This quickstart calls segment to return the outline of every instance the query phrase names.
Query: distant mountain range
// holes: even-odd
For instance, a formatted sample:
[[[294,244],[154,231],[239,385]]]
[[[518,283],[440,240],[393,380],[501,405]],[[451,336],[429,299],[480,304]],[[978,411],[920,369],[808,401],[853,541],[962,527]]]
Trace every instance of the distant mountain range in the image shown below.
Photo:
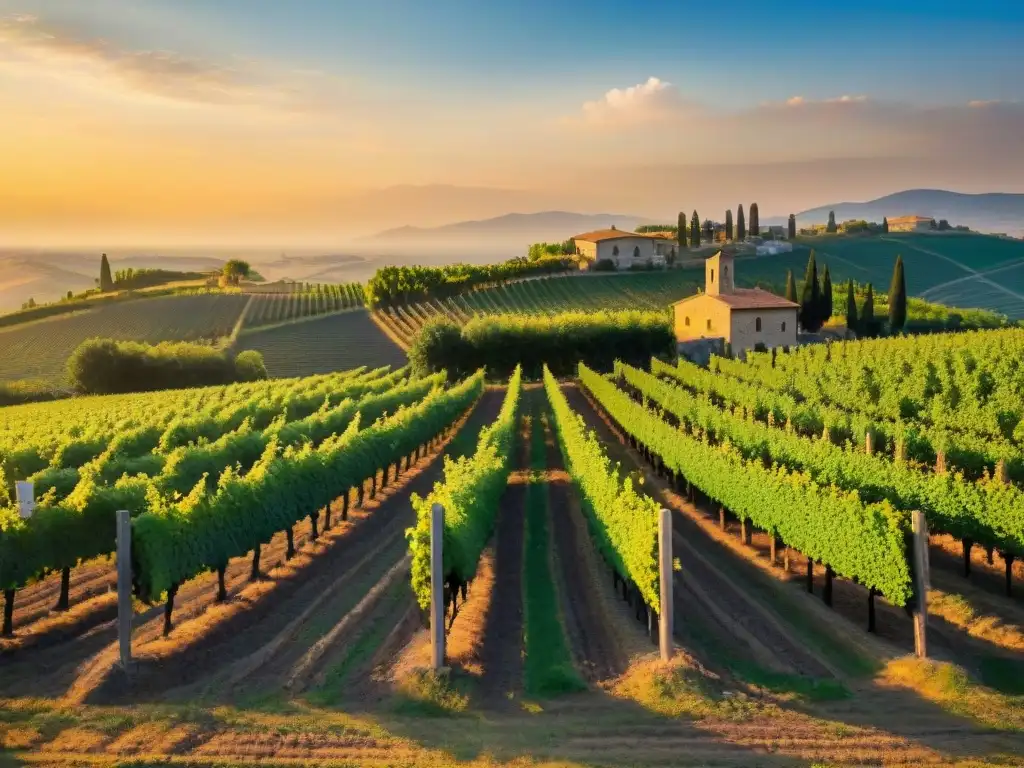
[[[455,245],[476,243],[481,246],[522,247],[537,241],[560,241],[578,233],[615,226],[628,231],[643,224],[666,223],[634,215],[614,214],[585,214],[562,211],[545,211],[536,213],[512,213],[486,219],[460,222],[434,227],[407,226],[386,230],[363,239],[362,243],[373,244],[434,246],[443,243]],[[1002,193],[966,194],[940,190],[920,189],[903,191],[865,202],[843,202],[814,208],[797,214],[798,227],[827,222],[830,211],[834,211],[838,222],[850,219],[863,219],[880,222],[885,216],[918,215],[947,220],[954,225],[964,225],[981,232],[999,232],[1017,235],[1024,234],[1024,194]],[[771,216],[761,218],[762,225],[785,224],[789,216]]]
[[[797,214],[797,224],[802,227],[827,222],[830,211],[834,211],[837,221],[860,219],[881,222],[883,218],[907,215],[918,215],[947,220],[953,225],[964,225],[981,232],[997,232],[1017,235],[1024,234],[1024,194],[1004,193],[966,194],[941,190],[919,189],[899,192],[866,202],[845,202],[819,207]],[[784,223],[785,217],[772,217],[771,223]]]
[[[430,228],[407,226],[386,230],[363,240],[364,242],[401,244],[409,243],[474,241],[478,243],[483,236],[491,240],[512,241],[524,248],[531,243],[541,241],[562,241],[576,234],[614,226],[620,229],[631,230],[638,226],[655,222],[642,217],[619,214],[585,214],[562,211],[547,211],[535,213],[512,213],[488,219],[461,222]]]

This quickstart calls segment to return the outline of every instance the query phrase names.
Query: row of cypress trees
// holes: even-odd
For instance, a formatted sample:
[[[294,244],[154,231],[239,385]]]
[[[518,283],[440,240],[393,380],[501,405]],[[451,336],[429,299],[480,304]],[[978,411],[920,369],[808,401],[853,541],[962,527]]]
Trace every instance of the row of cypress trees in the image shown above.
[[[798,316],[800,327],[807,332],[817,332],[833,314],[833,292],[829,267],[825,266],[823,278],[819,283],[815,252],[811,250],[799,301],[792,269],[787,272],[786,299],[801,304]],[[874,313],[874,294],[873,285],[869,283],[863,303],[858,310],[852,278],[847,285],[846,326],[861,335],[877,335],[880,330],[880,324]],[[905,327],[907,315],[907,298],[904,266],[901,255],[897,255],[888,295],[888,323],[890,332],[898,332]]]
[[[687,224],[687,216],[685,212],[679,212],[677,220],[678,240],[680,247],[690,246],[697,247],[701,246],[703,228],[698,212],[694,210]],[[746,239],[747,233],[747,226],[742,203],[737,210],[736,223],[736,239],[742,241]],[[750,232],[756,234],[760,232],[758,206],[756,202],[750,205]],[[734,229],[732,209],[727,209],[725,215],[725,232],[727,240],[733,240]],[[791,236],[795,236],[795,217],[791,226]]]

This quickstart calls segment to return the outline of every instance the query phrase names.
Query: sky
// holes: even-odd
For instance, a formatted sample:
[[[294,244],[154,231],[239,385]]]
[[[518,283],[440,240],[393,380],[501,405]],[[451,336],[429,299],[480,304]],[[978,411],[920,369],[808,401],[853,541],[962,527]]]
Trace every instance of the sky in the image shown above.
[[[841,200],[862,200],[913,187],[1024,193],[1024,6],[1007,2],[890,2],[789,3],[578,0],[372,0],[0,0],[0,246],[120,243],[324,244],[402,224],[430,225],[515,211],[556,209],[666,217],[681,208],[718,208],[756,199],[765,214],[779,215]]]

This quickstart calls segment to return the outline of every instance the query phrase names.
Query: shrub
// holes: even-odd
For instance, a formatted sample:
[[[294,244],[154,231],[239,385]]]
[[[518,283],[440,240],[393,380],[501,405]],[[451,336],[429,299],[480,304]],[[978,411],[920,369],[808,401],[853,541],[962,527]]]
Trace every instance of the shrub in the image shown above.
[[[246,382],[267,379],[268,373],[261,353],[254,350],[247,350],[238,354],[235,359],[235,365],[236,381],[241,381]]]
[[[424,324],[413,340],[408,356],[414,371],[424,375],[442,370],[454,372],[469,355],[468,347],[462,337],[461,328],[446,317],[436,317]]]
[[[67,362],[67,378],[73,389],[80,394],[109,394],[225,384],[240,380],[266,379],[266,370],[259,353],[241,353],[236,360],[231,360],[226,352],[205,345],[183,342],[165,342],[157,345],[97,338],[82,342]]]
[[[598,370],[611,372],[615,360],[636,361],[637,366],[647,364],[650,358],[669,354],[675,349],[675,339],[667,316],[662,313],[628,311],[591,313],[571,312],[551,316],[495,315],[475,318],[461,328],[449,321],[439,321],[425,325],[413,342],[410,358],[414,371],[419,374],[446,369],[451,376],[460,377],[486,366],[488,378],[507,378],[520,362],[525,377],[539,379],[545,362],[556,375],[572,375],[581,361]]]
[[[617,264],[611,259],[598,259],[592,267],[593,271],[608,272],[617,271]]]
[[[45,401],[57,399],[67,395],[45,381],[24,379],[0,382],[0,406],[14,405],[24,403]]]

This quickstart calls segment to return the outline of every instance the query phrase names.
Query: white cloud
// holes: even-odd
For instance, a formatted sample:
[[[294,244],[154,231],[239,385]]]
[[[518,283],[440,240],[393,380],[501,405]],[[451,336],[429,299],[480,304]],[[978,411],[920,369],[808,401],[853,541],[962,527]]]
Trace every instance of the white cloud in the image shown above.
[[[64,79],[75,79],[127,92],[200,105],[258,105],[293,111],[316,109],[327,101],[322,76],[293,70],[278,74],[251,60],[236,57],[225,61],[209,60],[164,50],[130,50],[116,45],[105,39],[68,27],[56,25],[28,13],[0,17],[0,61],[22,65],[36,72],[50,72]]]
[[[679,115],[686,107],[679,90],[672,84],[651,75],[646,82],[624,88],[614,88],[606,92],[602,98],[584,103],[582,107],[582,121],[592,125],[615,125],[647,123]]]

